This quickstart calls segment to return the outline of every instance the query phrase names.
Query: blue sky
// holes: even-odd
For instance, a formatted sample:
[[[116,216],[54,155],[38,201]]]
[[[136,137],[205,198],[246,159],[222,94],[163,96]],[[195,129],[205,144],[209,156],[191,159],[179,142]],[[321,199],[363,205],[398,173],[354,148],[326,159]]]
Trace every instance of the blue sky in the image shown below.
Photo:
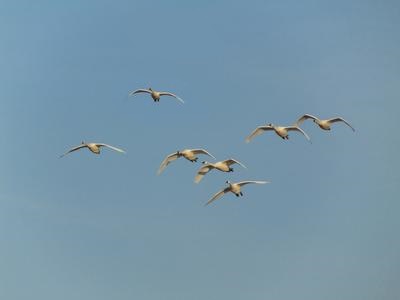
[[[399,299],[400,259],[398,181],[400,138],[396,130],[400,104],[400,4],[395,1],[99,1],[0,1],[0,137],[2,144],[0,161],[0,298],[5,299],[150,299],[328,299],[337,300]],[[179,149],[204,147],[219,159],[234,157],[248,166],[247,170],[236,167],[234,173],[209,173],[198,186],[192,182],[198,166],[182,159],[174,162],[158,177],[156,171],[164,156]],[[331,132],[322,131],[310,122],[302,126],[314,142],[310,145],[302,136],[292,133],[290,141],[284,141],[272,134],[266,134],[245,145],[244,138],[257,126],[265,123],[290,124],[305,112],[325,118],[341,115],[356,128],[355,134],[343,124],[336,124]],[[228,180],[271,180],[267,186],[247,186],[241,199],[228,195],[208,207],[202,205]],[[100,157],[83,150],[58,160],[59,155],[84,140],[109,143],[127,150],[126,156],[105,149]],[[168,98],[155,103],[146,96],[127,97],[129,90],[149,87],[174,92],[185,100],[184,106]]]

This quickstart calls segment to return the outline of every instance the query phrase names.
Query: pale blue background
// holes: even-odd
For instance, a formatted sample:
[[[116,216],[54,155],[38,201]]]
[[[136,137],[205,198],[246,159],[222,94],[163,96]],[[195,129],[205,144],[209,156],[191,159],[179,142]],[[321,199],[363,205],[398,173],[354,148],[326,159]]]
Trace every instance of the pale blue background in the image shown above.
[[[397,1],[225,1],[0,1],[0,298],[8,300],[22,299],[59,300],[82,299],[208,299],[339,300],[400,299],[400,206],[398,193],[400,136],[397,129],[400,107],[400,5]],[[198,186],[192,182],[197,166],[183,159],[175,162],[159,177],[155,172],[166,154],[188,147],[205,147],[220,160],[233,156],[247,165],[248,171],[236,166],[234,174],[211,172]],[[309,122],[302,127],[312,136],[313,145],[295,133],[285,142],[270,132],[245,145],[244,139],[256,126],[265,123],[290,124],[304,112],[325,118],[341,115],[355,126],[355,134],[343,124],[336,124],[331,132],[324,132]],[[227,180],[264,179],[273,182],[265,186],[246,186],[243,199],[228,195],[207,208],[202,206]],[[127,156],[106,150],[98,157],[85,150],[61,159],[57,157],[82,140],[104,142],[127,149]],[[147,96],[126,97],[131,89],[150,87],[177,93],[187,102],[183,105],[169,98],[154,104]]]

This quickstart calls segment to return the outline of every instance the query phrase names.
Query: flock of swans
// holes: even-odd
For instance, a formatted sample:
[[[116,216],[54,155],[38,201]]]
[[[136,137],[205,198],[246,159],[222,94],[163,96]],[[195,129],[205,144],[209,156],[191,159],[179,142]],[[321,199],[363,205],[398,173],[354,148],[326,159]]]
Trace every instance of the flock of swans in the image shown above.
[[[354,131],[355,130],[347,121],[340,117],[328,119],[321,119],[309,114],[303,114],[293,125],[287,126],[277,126],[270,123],[266,125],[258,126],[245,140],[247,144],[255,137],[267,131],[273,131],[284,140],[289,140],[289,131],[296,131],[300,133],[311,143],[311,140],[307,133],[299,127],[304,121],[310,119],[323,130],[331,130],[331,124],[338,122],[343,122]],[[246,169],[246,166],[237,160],[232,158],[213,163],[205,161],[202,162],[203,166],[197,172],[194,179],[194,183],[199,183],[207,173],[214,169],[223,172],[233,172],[232,165],[237,164]],[[157,173],[161,174],[170,163],[182,157],[191,162],[197,162],[198,158],[197,155],[205,155],[217,159],[205,149],[184,149],[170,154],[165,157],[160,166]],[[229,182],[231,181],[226,181],[227,186],[216,193],[204,204],[207,205],[220,198],[227,193],[230,192],[234,194],[238,197],[243,195],[241,190],[243,185],[252,184],[265,184],[269,181],[250,180],[234,183]],[[61,158],[70,153],[87,147],[93,154],[100,154],[100,148],[105,147],[121,153],[126,153],[122,149],[103,143],[87,143],[83,142],[79,145],[72,148],[59,157]],[[130,97],[142,93],[148,93],[155,102],[159,102],[162,96],[169,96],[174,98],[184,104],[182,99],[173,93],[156,91],[151,88],[146,89],[138,89],[129,93]]]

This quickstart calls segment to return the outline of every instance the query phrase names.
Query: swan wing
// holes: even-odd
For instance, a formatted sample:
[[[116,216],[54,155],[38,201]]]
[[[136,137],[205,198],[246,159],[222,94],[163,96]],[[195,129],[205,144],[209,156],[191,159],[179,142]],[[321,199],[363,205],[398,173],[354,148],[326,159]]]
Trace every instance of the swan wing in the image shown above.
[[[205,205],[206,206],[213,202],[214,201],[220,198],[226,193],[230,191],[230,187],[228,187],[226,188],[221,190],[214,195]]]
[[[290,127],[285,127],[287,131],[297,131],[302,133],[307,139],[308,140],[311,142],[310,137],[305,133],[306,132],[299,127],[297,126],[288,126]]]
[[[129,93],[129,96],[132,96],[139,93],[146,93],[151,94],[151,91],[147,89],[138,89]]]
[[[231,158],[229,159],[228,159],[224,161],[223,162],[227,164],[229,166],[233,164],[238,164],[244,168],[248,168],[245,165],[238,161],[232,158]]]
[[[158,173],[158,175],[162,173],[163,170],[167,167],[169,163],[179,158],[179,156],[177,152],[175,152],[165,157],[165,158],[162,162],[157,173]]]
[[[333,118],[328,120],[328,122],[333,123],[338,122],[342,122],[346,124],[348,126],[354,131],[356,130],[347,122],[347,121],[340,117],[336,117],[338,118]]]
[[[182,99],[176,95],[172,93],[168,92],[160,92],[160,96],[170,96],[175,98],[182,103],[184,103],[183,99]]]
[[[195,183],[199,183],[208,172],[214,168],[209,164],[205,164],[207,165],[202,166],[198,171],[195,177],[194,181]]]
[[[299,118],[296,122],[295,124],[296,126],[300,126],[305,120],[309,119],[318,120],[318,118],[312,115],[308,114],[305,114]]]
[[[85,147],[87,147],[87,145],[86,144],[82,144],[78,146],[77,146],[73,148],[72,148],[65,153],[60,156],[60,158],[61,158],[70,153]]]
[[[97,143],[99,144],[95,144],[99,147],[105,147],[116,151],[122,153],[126,153],[125,151],[119,148],[106,144],[102,143]]]
[[[265,131],[269,130],[273,130],[273,127],[271,126],[259,126],[247,137],[246,138],[246,143],[248,143],[255,137],[261,134]]]
[[[244,181],[236,183],[240,186],[243,186],[249,184],[266,184],[271,182],[265,181]]]
[[[215,159],[215,157],[207,151],[204,149],[191,149],[190,151],[194,153],[195,154],[204,154],[209,156]]]

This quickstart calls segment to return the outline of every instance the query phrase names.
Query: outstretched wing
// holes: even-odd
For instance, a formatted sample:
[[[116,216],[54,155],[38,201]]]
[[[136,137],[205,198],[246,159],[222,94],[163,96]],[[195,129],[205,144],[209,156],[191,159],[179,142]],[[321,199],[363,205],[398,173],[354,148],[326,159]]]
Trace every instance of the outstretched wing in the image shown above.
[[[343,122],[347,125],[354,131],[356,130],[347,122],[347,121],[340,117],[336,117],[338,118],[333,118],[328,120],[328,122],[332,123],[339,122]]]
[[[308,140],[311,142],[310,138],[309,137],[300,127],[296,126],[290,126],[285,128],[287,129],[285,130],[290,131],[298,131],[302,133],[307,139]]]
[[[248,143],[255,137],[261,134],[265,131],[269,130],[273,130],[273,127],[268,125],[269,126],[260,126],[255,129],[247,138],[246,136],[246,143]]]
[[[169,92],[160,92],[160,96],[165,96],[163,95],[168,96],[170,96],[175,98],[182,103],[184,103],[184,102],[181,98],[176,95]]]
[[[179,156],[177,152],[176,152],[167,156],[162,162],[157,173],[158,175],[162,173],[163,170],[167,167],[169,163],[177,159]]]
[[[190,151],[194,153],[195,154],[204,154],[209,156],[215,159],[215,157],[207,151],[204,149],[191,149]]]
[[[223,196],[224,194],[230,191],[230,188],[228,187],[226,188],[221,190],[214,195],[205,205],[205,206],[209,205],[209,204]]]
[[[138,89],[129,93],[129,96],[133,96],[135,94],[142,93],[146,93],[151,94],[151,91],[147,89]]]
[[[265,184],[270,182],[267,181],[244,181],[236,183],[240,186],[243,186],[249,184]]]
[[[295,124],[296,126],[300,126],[305,120],[309,119],[318,120],[318,118],[316,118],[316,117],[309,114],[304,114],[303,116],[299,118]]]
[[[231,159],[228,159],[224,161],[223,162],[227,164],[229,166],[236,163],[237,164],[238,164],[244,168],[248,168],[247,167],[238,161],[234,159],[230,158]]]
[[[86,144],[82,144],[78,146],[71,149],[59,157],[60,158],[61,158],[70,153],[85,147],[87,147],[87,145]]]
[[[126,153],[125,151],[121,149],[107,144],[101,143],[100,143],[95,144],[99,147],[106,147],[121,153]]]
[[[207,165],[202,166],[198,171],[195,177],[194,181],[195,183],[199,183],[206,174],[213,168],[210,164],[205,164]]]

